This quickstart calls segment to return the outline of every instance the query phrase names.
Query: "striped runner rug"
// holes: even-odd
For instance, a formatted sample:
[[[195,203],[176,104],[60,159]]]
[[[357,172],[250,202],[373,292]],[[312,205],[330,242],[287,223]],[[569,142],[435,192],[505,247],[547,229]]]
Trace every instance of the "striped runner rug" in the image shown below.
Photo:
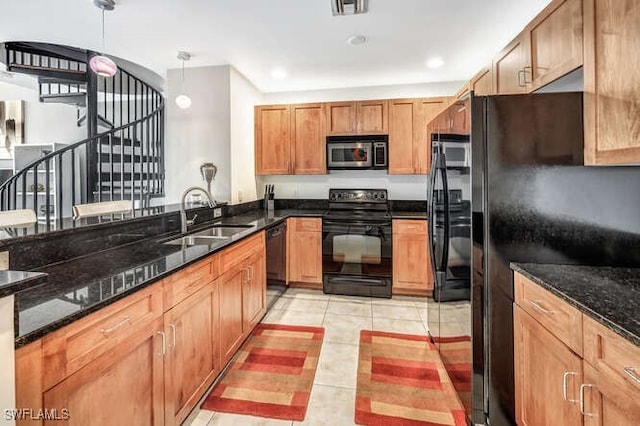
[[[451,337],[444,337],[434,338],[434,342],[439,343],[441,358],[455,389],[463,404],[468,415],[471,416],[472,409],[471,396],[472,377],[471,364],[471,336],[453,336]]]
[[[214,387],[200,408],[220,412],[233,413],[288,420],[304,420],[320,353],[324,332],[324,328],[316,327],[264,324],[259,324],[240,350],[237,357],[232,363],[222,380]]]
[[[356,407],[355,420],[356,424],[389,426],[400,425],[442,425],[467,426],[466,413],[436,349],[427,336],[421,336],[362,330],[360,336],[359,358],[356,397]]]

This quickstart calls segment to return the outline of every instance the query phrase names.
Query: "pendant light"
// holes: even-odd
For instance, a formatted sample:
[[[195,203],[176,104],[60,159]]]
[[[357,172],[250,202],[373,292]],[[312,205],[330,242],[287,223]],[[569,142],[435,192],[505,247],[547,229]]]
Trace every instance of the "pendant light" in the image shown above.
[[[190,60],[191,55],[187,52],[183,51],[179,51],[177,57],[179,59],[182,61],[182,75],[181,94],[176,97],[175,101],[178,107],[182,109],[186,109],[190,107],[192,102],[190,98],[184,93],[184,62]]]
[[[93,72],[102,77],[113,77],[117,71],[117,66],[113,60],[103,55],[96,55],[91,57],[89,63],[89,67]],[[105,42],[105,11],[110,11],[115,8],[115,4],[114,0],[93,0],[94,5],[102,10],[102,49],[104,52]]]

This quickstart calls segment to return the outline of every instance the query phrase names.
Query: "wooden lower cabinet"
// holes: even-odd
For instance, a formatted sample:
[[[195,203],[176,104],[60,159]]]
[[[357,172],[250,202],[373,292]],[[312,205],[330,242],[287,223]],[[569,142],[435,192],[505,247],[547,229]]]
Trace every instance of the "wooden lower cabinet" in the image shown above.
[[[623,381],[614,378],[599,371],[587,363],[584,363],[584,386],[582,390],[582,395],[584,410],[584,426],[636,426],[640,420],[640,393],[629,384]]]
[[[68,410],[69,418],[65,421],[45,421],[44,424],[95,425],[115,425],[119,424],[156,425],[164,425],[164,366],[162,328],[162,319],[160,318],[107,353],[102,355],[43,394],[43,406],[47,409],[57,409],[58,413],[63,413],[63,409]]]
[[[218,282],[216,281],[189,297],[164,314],[164,330],[166,338],[166,357],[164,365],[165,375],[165,424],[179,424],[184,420],[203,394],[213,381],[220,370],[220,364],[218,342]]]
[[[219,305],[220,323],[219,338],[221,363],[224,364],[231,358],[242,342],[243,336],[243,313],[242,295],[245,278],[247,273],[245,269],[235,268],[222,275],[219,286]]]
[[[287,226],[287,255],[288,280],[291,285],[298,285],[310,288],[322,289],[322,227],[320,218],[289,218]]]
[[[264,253],[258,253],[249,260],[247,265],[248,271],[248,276],[243,286],[242,296],[243,304],[242,315],[243,313],[243,331],[248,334],[259,322],[266,312],[266,258]]]
[[[535,426],[556,425],[580,425],[582,420],[579,407],[577,403],[580,383],[582,379],[582,359],[516,304],[514,310],[514,344],[516,419],[519,425]],[[566,396],[563,391],[566,382]]]
[[[393,294],[404,295],[416,295],[423,296],[430,295],[434,284],[428,244],[428,222],[424,220],[405,220],[395,219],[393,223]]]

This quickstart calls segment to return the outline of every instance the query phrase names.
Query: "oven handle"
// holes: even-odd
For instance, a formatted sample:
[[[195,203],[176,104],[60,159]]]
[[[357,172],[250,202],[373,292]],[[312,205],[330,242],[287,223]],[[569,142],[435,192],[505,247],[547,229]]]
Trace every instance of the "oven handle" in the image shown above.
[[[329,280],[330,282],[339,284],[344,283],[348,284],[353,283],[377,285],[384,283],[385,279],[371,279],[365,278],[343,277],[330,277]]]
[[[347,220],[349,219],[341,220],[333,220],[323,219],[321,224],[334,225],[332,224],[339,225],[343,225],[370,226],[391,226],[392,222],[390,221],[376,221],[378,222],[369,221]]]

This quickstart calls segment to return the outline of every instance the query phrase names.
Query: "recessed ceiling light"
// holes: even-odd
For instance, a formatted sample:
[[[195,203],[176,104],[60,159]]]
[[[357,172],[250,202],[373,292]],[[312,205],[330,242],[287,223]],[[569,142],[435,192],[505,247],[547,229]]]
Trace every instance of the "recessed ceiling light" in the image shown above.
[[[357,34],[359,35],[354,35],[350,36],[347,40],[348,45],[361,45],[365,43],[367,38],[363,35]]]
[[[271,73],[271,77],[275,80],[283,80],[287,78],[288,74],[286,70],[281,67],[277,67],[272,69]]]
[[[429,68],[438,68],[444,65],[444,61],[443,58],[438,56],[439,57],[433,57],[427,60],[426,65]]]

